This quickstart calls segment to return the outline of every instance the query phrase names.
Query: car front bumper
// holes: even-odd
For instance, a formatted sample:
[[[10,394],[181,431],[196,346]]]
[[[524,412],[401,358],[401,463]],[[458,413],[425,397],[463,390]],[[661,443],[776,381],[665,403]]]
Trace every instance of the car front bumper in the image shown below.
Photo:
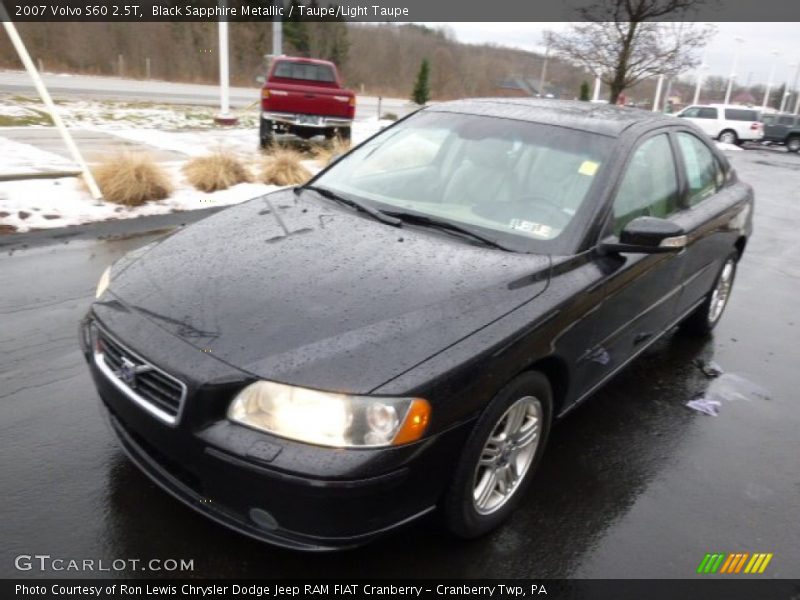
[[[235,392],[230,385],[205,390],[191,386],[180,421],[173,425],[161,422],[128,398],[98,367],[87,344],[88,319],[82,324],[81,341],[107,419],[130,459],[159,486],[195,510],[240,533],[282,547],[310,551],[334,550],[360,545],[432,511],[447,484],[454,463],[468,435],[470,422],[462,423],[416,444],[382,449],[331,449],[285,440],[203,413],[201,417],[193,413],[214,403],[220,394],[226,404]],[[152,347],[163,349],[170,341],[162,337]]]

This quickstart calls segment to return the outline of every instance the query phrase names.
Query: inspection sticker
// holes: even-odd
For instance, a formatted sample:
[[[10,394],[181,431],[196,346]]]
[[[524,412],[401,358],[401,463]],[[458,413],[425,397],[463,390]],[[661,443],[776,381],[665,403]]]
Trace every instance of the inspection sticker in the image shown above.
[[[580,174],[588,176],[594,176],[596,173],[600,165],[597,162],[586,160],[581,165],[578,171]]]

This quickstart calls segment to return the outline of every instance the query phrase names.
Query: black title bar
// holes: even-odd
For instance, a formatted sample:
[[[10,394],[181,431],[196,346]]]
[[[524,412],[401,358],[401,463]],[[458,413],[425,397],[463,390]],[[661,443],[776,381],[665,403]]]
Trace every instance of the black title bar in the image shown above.
[[[274,19],[306,21],[383,22],[544,22],[581,20],[579,9],[606,4],[610,8],[614,0],[466,0],[318,0],[315,4],[308,0],[148,0],[1,0],[8,15],[0,15],[0,19],[24,22],[75,22],[212,21],[270,21]],[[660,20],[685,21],[800,21],[800,2],[793,0],[702,0],[689,10],[665,16]],[[609,21],[614,19],[609,11]]]
[[[247,600],[279,599],[284,600],[413,600],[516,600],[520,599],[589,600],[673,600],[678,599],[717,600],[787,600],[797,598],[800,593],[800,580],[783,580],[733,577],[725,578],[711,576],[687,580],[556,580],[552,579],[484,580],[376,580],[372,581],[224,580],[176,580],[74,579],[4,580],[0,586],[0,597],[5,599],[18,598],[72,599],[95,598],[110,600],[153,598],[189,598]]]

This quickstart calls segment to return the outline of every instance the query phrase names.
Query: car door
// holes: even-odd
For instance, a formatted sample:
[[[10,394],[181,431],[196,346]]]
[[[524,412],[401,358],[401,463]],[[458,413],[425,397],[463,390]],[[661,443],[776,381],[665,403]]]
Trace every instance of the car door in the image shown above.
[[[795,122],[795,118],[791,116],[780,116],[777,121],[776,134],[777,140],[784,142],[789,132],[793,127]]]
[[[678,163],[685,176],[686,185],[680,203],[686,208],[674,217],[675,222],[683,228],[688,238],[687,246],[679,256],[682,289],[677,305],[677,315],[687,314],[708,294],[725,259],[735,247],[738,233],[729,227],[731,213],[741,202],[741,190],[735,186],[727,185],[724,165],[704,140],[688,131],[676,131],[674,135],[679,152]]]
[[[680,290],[677,255],[673,253],[647,254],[627,253],[599,254],[595,262],[605,275],[603,300],[595,318],[598,328],[596,343],[587,354],[590,360],[602,361],[605,367],[603,379],[620,368],[645,348],[674,321],[677,297]],[[673,144],[668,133],[662,129],[639,142],[621,173],[606,226],[606,233],[602,241],[615,242],[626,224],[636,217],[649,216],[673,219],[680,209],[679,198],[680,183]]]
[[[776,115],[763,115],[762,120],[764,131],[764,139],[768,141],[779,141],[783,139],[780,133],[782,128],[778,123]]]

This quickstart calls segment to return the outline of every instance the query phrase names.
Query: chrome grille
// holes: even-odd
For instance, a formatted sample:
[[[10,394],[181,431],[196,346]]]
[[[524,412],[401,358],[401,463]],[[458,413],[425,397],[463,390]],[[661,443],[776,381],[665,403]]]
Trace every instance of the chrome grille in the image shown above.
[[[105,332],[96,328],[94,351],[95,362],[100,369],[110,380],[117,387],[136,403],[158,418],[170,424],[177,422],[186,394],[185,384],[134,353]]]

